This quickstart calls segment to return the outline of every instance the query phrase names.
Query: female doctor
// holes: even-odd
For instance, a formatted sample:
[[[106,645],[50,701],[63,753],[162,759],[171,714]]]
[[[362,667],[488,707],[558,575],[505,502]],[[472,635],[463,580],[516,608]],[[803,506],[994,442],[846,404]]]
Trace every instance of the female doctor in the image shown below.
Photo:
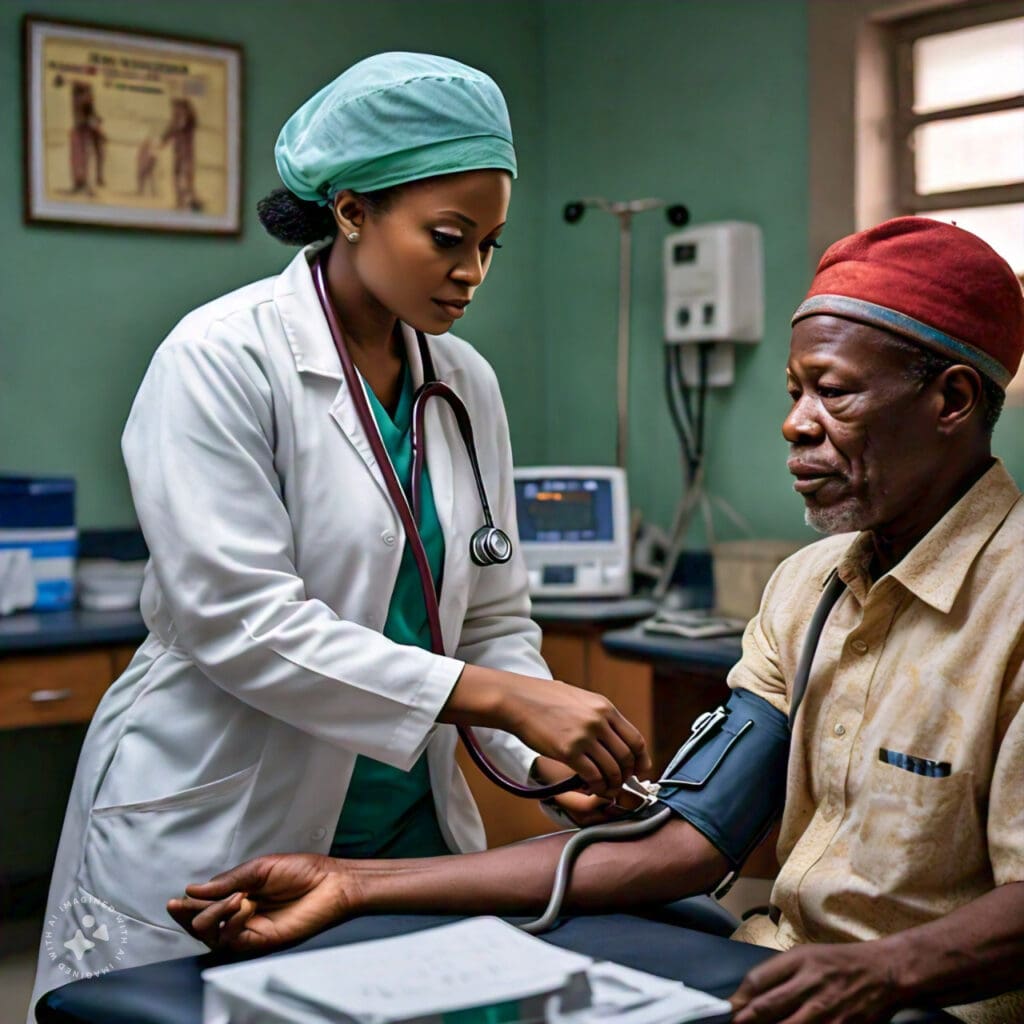
[[[516,538],[509,433],[497,382],[485,359],[447,330],[475,297],[499,245],[516,165],[504,99],[491,78],[454,60],[393,52],[362,60],[313,97],[285,123],[275,151],[285,186],[260,203],[261,220],[273,236],[304,247],[281,274],[237,290],[186,315],[157,350],[133,406],[122,441],[135,507],[151,552],[141,604],[150,635],[98,707],[82,751],[54,871],[35,996],[86,973],[193,954],[205,948],[171,921],[164,905],[191,881],[263,853],[307,851],[354,857],[422,856],[483,848],[481,821],[454,757],[457,725],[476,726],[489,759],[519,783],[581,775],[590,792],[559,798],[578,813],[649,764],[642,737],[604,698],[550,679],[529,614],[526,572],[518,553],[505,563],[478,567],[469,557],[469,539],[481,524],[481,501],[457,422],[442,402],[427,405],[419,529],[439,596],[445,654],[432,653],[420,578],[344,376],[311,270],[322,259],[326,296],[395,471],[410,486],[409,406],[425,372],[415,331],[424,333],[435,373],[463,399],[474,425],[479,466],[496,522]]]

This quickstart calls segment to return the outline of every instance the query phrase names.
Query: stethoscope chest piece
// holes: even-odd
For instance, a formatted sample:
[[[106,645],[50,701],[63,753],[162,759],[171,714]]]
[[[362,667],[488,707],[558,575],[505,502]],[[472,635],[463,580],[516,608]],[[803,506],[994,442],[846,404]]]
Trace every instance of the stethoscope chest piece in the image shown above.
[[[498,527],[485,525],[479,528],[473,535],[470,541],[470,553],[472,562],[479,566],[489,566],[508,562],[512,553],[512,544],[508,536]]]

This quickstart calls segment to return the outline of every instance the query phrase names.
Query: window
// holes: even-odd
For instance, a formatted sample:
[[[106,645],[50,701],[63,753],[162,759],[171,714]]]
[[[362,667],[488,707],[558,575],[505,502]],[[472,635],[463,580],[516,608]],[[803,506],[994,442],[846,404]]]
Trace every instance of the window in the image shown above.
[[[895,80],[894,165],[899,212],[941,218],[976,233],[1001,253],[1024,281],[1024,2],[977,4],[897,22],[892,27]],[[1011,388],[1024,393],[1024,373],[1020,373]]]

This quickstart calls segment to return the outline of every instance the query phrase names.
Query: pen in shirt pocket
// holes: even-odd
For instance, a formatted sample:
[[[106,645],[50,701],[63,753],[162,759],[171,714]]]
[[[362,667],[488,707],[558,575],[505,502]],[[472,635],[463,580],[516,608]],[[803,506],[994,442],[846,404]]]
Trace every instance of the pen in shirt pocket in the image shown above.
[[[884,748],[879,748],[879,760],[912,773],[934,778],[943,778],[951,775],[952,766],[950,762],[923,758]]]

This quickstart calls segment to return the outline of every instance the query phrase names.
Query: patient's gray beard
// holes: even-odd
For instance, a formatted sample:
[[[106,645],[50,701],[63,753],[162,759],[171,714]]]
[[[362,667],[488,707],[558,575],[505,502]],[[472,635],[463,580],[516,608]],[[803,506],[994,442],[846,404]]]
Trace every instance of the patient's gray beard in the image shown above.
[[[818,532],[827,535],[831,535],[849,532],[855,532],[863,529],[861,518],[862,512],[855,503],[850,503],[833,507],[817,508],[805,507],[805,523]]]

